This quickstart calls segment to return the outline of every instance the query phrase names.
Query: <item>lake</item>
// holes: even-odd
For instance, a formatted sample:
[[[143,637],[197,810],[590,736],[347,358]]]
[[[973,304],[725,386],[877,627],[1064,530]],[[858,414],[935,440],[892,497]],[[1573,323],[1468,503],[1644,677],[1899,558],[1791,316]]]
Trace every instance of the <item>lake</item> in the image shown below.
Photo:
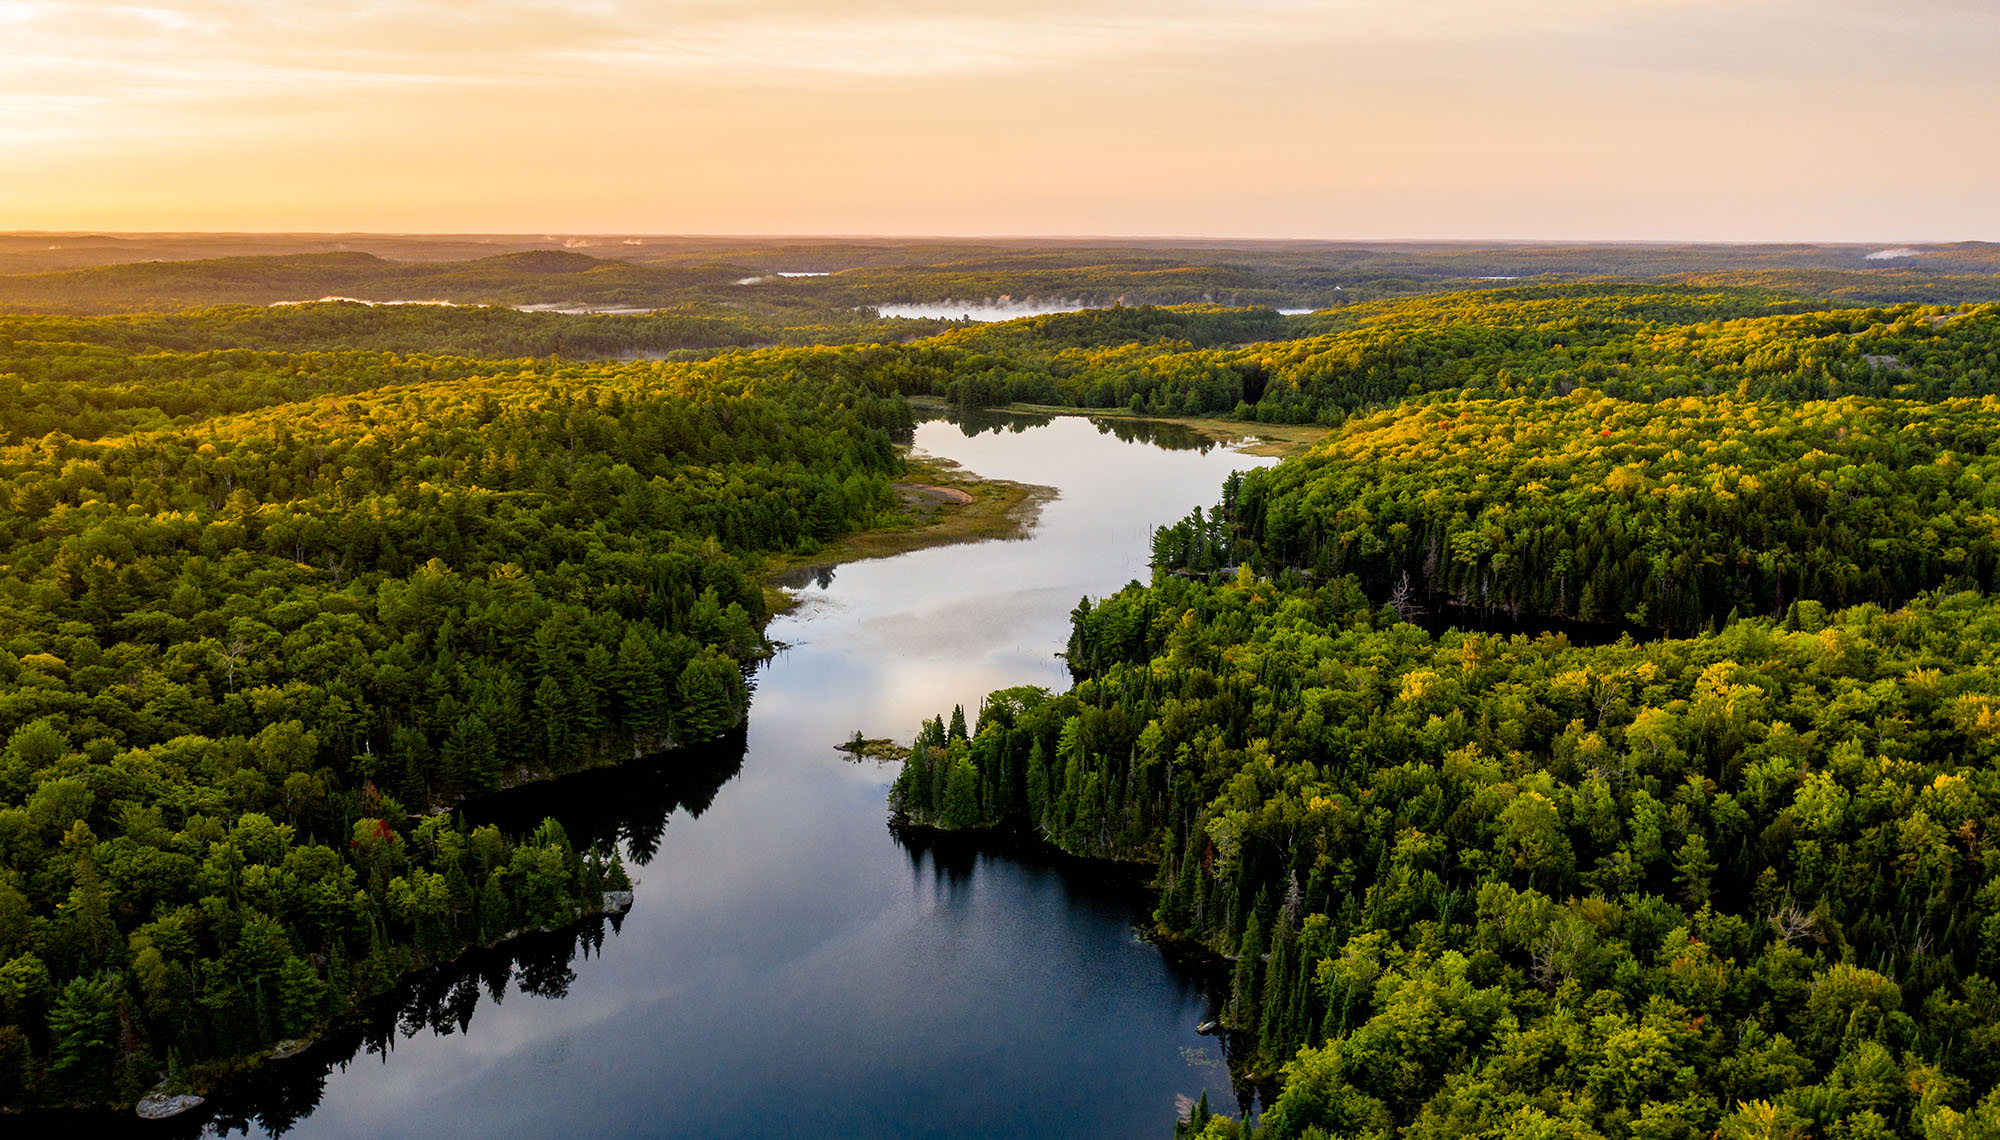
[[[1178,1096],[1235,1105],[1220,1041],[1194,1033],[1212,1010],[1211,979],[1135,936],[1147,871],[1073,862],[1029,845],[960,838],[900,841],[886,826],[885,796],[896,769],[835,751],[854,731],[909,740],[922,720],[1011,684],[1068,685],[1058,653],[1075,603],[1147,575],[1148,530],[1215,501],[1227,473],[1274,462],[1220,448],[1169,424],[1154,434],[1129,421],[1115,434],[1081,418],[993,417],[919,425],[913,446],[987,476],[1058,487],[1028,539],[924,550],[803,576],[802,605],[768,629],[786,648],[760,671],[747,727],[729,740],[468,804],[467,815],[521,830],[554,813],[576,839],[615,838],[638,882],[631,914],[478,954],[412,981],[377,1018],[217,1095],[207,1135],[350,1137],[371,1135],[809,1137],[1170,1137]]]

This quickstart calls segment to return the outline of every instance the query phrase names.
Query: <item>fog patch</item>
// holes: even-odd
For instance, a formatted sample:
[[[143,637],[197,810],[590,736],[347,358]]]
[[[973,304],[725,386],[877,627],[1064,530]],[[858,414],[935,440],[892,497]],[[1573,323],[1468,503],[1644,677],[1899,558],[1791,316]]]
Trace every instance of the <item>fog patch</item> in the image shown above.
[[[1919,257],[1924,252],[1912,247],[1900,246],[1871,252],[1865,255],[1865,260],[1874,261],[1884,261]]]
[[[1041,300],[1032,297],[1018,300],[1006,295],[977,301],[945,300],[936,302],[879,304],[875,307],[882,318],[965,320],[991,322],[1077,311],[1097,307],[1081,301]]]
[[[515,306],[516,310],[525,313],[556,313],[570,315],[643,315],[663,311],[655,307],[623,306],[608,305],[604,306],[580,305],[573,303],[539,303],[528,305]]]
[[[733,284],[740,286],[752,286],[773,283],[786,279],[830,276],[829,271],[774,271],[774,272],[738,279]]]
[[[284,307],[310,304],[341,303],[357,304],[371,307],[415,305],[424,306],[457,307],[456,303],[443,299],[406,299],[379,301],[363,299],[345,296],[331,295],[314,300],[279,301],[269,303],[268,307]]]

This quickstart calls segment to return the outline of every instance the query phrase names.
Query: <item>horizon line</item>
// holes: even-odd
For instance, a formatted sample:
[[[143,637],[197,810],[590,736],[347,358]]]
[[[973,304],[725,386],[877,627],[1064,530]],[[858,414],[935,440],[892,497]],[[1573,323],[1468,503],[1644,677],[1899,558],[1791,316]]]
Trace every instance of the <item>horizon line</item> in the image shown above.
[[[686,233],[621,230],[532,230],[510,231],[394,230],[206,230],[21,229],[0,231],[0,237],[51,239],[76,238],[437,238],[549,241],[599,238],[625,240],[703,241],[922,242],[1099,242],[1369,245],[1446,245],[1663,247],[1684,246],[1785,246],[1838,247],[1994,245],[1999,239],[1866,239],[1569,238],[1499,237],[1463,238],[1425,237],[1268,237],[1153,234],[1061,234],[719,233]]]

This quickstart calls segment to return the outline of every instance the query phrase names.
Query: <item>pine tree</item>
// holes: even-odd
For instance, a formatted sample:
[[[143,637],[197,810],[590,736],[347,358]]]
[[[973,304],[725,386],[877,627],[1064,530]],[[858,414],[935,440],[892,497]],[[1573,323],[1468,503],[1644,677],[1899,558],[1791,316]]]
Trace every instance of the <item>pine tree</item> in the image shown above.
[[[1038,827],[1047,829],[1047,814],[1050,804],[1050,775],[1047,756],[1040,739],[1035,739],[1032,745],[1029,756],[1026,779],[1027,808],[1031,822]]]
[[[1262,1008],[1258,1028],[1259,1049],[1268,1059],[1281,1060],[1291,1052],[1291,1043],[1286,1040],[1286,1021],[1298,970],[1296,935],[1282,913],[1276,920],[1276,932],[1266,974],[1260,987]]]
[[[678,744],[692,744],[710,739],[732,726],[738,718],[737,692],[743,683],[732,660],[711,648],[705,648],[687,662],[676,682],[678,705],[675,737]]]
[[[1260,891],[1257,903],[1250,908],[1239,944],[1238,957],[1232,977],[1231,996],[1231,1023],[1239,1028],[1253,1030],[1259,1026],[1258,999],[1264,967],[1265,933],[1269,921],[1264,917],[1271,910],[1267,888]]]
[[[914,744],[901,772],[891,790],[890,805],[893,810],[921,818],[929,815],[933,798],[933,754],[931,748],[921,739]]]
[[[1187,932],[1197,920],[1200,904],[1201,889],[1200,862],[1194,838],[1191,834],[1182,854],[1177,871],[1178,877],[1174,893],[1175,907],[1169,916],[1163,920],[1167,926],[1177,932]]]
[[[1153,881],[1161,893],[1153,915],[1155,923],[1170,929],[1177,929],[1181,924],[1176,915],[1186,908],[1177,905],[1178,881],[1175,871],[1170,848],[1163,844],[1159,864]]]
[[[1103,779],[1098,771],[1090,771],[1083,778],[1083,788],[1077,799],[1076,815],[1070,831],[1070,846],[1073,851],[1084,854],[1098,854],[1104,847],[1104,810]]]
[[[979,781],[978,771],[969,758],[961,754],[954,760],[950,769],[940,825],[948,829],[959,829],[977,826],[981,821],[977,793]]]

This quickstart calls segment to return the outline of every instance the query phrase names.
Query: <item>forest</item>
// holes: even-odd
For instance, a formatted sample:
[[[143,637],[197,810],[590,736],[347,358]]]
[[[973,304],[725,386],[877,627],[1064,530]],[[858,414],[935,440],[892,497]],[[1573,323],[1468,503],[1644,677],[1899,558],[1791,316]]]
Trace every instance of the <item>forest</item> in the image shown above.
[[[1153,533],[1153,578],[1073,610],[1069,692],[1008,688],[921,726],[890,799],[898,826],[1018,829],[1076,855],[1156,866],[1153,936],[1220,961],[1228,979],[1222,1019],[1241,1086],[1264,1098],[1255,1123],[1198,1103],[1179,1129],[1185,1137],[1968,1137],[2000,1134],[2000,884],[1990,834],[2000,823],[1992,730],[2000,629],[1991,546],[2000,532],[1988,489],[1999,313],[1992,309],[1823,309],[1757,293],[1532,287],[1347,308],[1304,337],[1243,347],[1127,346],[1028,346],[1054,396],[1115,406],[1121,381],[1150,409],[1143,375],[1180,377],[1185,410],[1260,419],[1273,396],[1329,430],[1309,454],[1228,480],[1216,505]],[[1550,619],[1554,632],[1501,634],[1456,627],[1483,610]],[[1027,323],[993,330],[1025,346]]]
[[[1886,261],[1877,247],[1854,245],[1569,245],[1311,241],[1153,242],[1127,240],[745,239],[609,235],[141,235],[0,233],[0,311],[95,315],[295,303],[334,295],[386,302],[690,313],[716,318],[775,317],[777,326],[844,325],[885,303],[978,304],[1002,300],[1078,306],[1195,304],[1306,310],[1448,292],[1504,289],[1528,283],[1574,286],[1614,280],[1671,287],[1760,289],[1847,306],[1904,302],[1947,304],[2000,301],[2000,245],[1972,242],[1906,247]]]
[[[693,365],[592,365],[367,351],[116,348],[128,325],[14,327],[1,346],[0,481],[10,501],[0,531],[0,1105],[132,1100],[159,1081],[197,1088],[239,1059],[318,1032],[418,968],[523,930],[566,927],[628,881],[608,843],[573,844],[554,818],[513,833],[461,824],[449,810],[467,796],[711,738],[743,721],[749,668],[767,652],[762,560],[899,517],[889,485],[902,466],[890,436],[911,422],[907,401],[837,350],[799,350]]]
[[[1157,861],[1159,931],[1234,959],[1224,1018],[1243,1039],[1255,1074],[1282,1087],[1255,1130],[1258,1136],[1984,1135],[2000,1118],[1994,1064],[2000,907],[1988,835],[2000,813],[1990,722],[2000,607],[1976,592],[1926,594],[1895,610],[1794,603],[1783,619],[1745,618],[1700,637],[1576,646],[1566,638],[1428,632],[1368,600],[1351,578],[1316,587],[1255,578],[1247,568],[1216,584],[1169,577],[1078,609],[1070,653],[1082,679],[1069,694],[1007,690],[990,695],[973,724],[925,725],[893,805],[948,828],[1019,818],[1070,852]],[[1193,1120],[1192,1134],[1236,1136],[1237,1122]]]
[[[125,315],[0,315],[0,917],[0,1105],[127,1103],[154,1086],[200,1089],[276,1047],[353,1022],[407,975],[525,931],[572,929],[631,879],[610,841],[540,817],[476,824],[454,811],[470,798],[647,754],[668,767],[744,724],[770,612],[766,569],[860,531],[906,525],[897,442],[926,404],[1014,405],[1312,427],[1326,436],[1311,452],[1217,487],[1218,501],[1153,534],[1153,579],[1075,607],[1067,693],[1007,688],[921,727],[889,802],[903,826],[1019,829],[1073,854],[1156,867],[1155,938],[1227,964],[1226,1026],[1242,1080],[1268,1096],[1257,1136],[1976,1136],[2000,1129],[1994,1065],[2000,902],[1987,833],[2000,819],[1992,762],[2000,523],[1990,496],[2000,311],[1977,296],[1839,304],[1757,281],[1486,285],[1283,316],[1270,305],[1119,305],[992,325],[885,321],[815,303],[603,316],[464,306],[168,304]],[[1510,636],[1451,628],[1482,613],[1546,619],[1560,632]],[[1221,1140],[1253,1126],[1198,1105],[1182,1131]],[[534,251],[546,277],[602,271]]]

